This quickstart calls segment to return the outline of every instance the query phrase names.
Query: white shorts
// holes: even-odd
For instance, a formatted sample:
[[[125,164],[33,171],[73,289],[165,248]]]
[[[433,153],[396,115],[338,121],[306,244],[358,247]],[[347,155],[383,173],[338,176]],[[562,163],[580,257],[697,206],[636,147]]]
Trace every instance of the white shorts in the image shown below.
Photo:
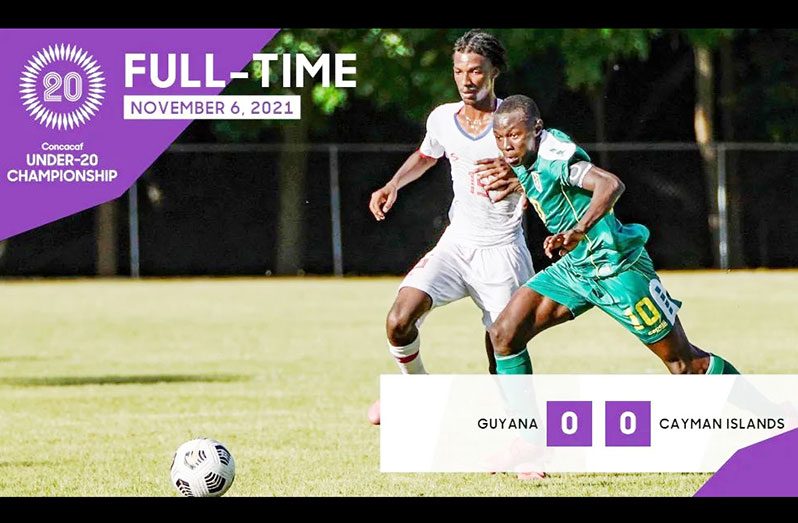
[[[432,299],[432,308],[438,307],[469,296],[483,312],[483,323],[487,329],[495,320],[507,304],[514,292],[534,275],[534,270],[531,256],[522,238],[511,244],[488,248],[474,248],[447,241],[442,241],[421,259],[403,280],[399,288],[410,287],[418,289],[428,294]]]

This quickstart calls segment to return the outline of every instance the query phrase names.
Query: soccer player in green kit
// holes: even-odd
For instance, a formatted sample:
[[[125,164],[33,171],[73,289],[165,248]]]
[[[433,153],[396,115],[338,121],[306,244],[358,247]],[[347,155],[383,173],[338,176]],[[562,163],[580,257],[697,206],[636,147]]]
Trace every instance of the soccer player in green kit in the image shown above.
[[[516,95],[505,99],[495,112],[493,131],[499,148],[519,179],[530,202],[552,235],[544,239],[544,252],[550,259],[559,254],[560,259],[518,289],[489,330],[500,374],[524,374],[532,371],[529,355],[525,349],[527,342],[544,329],[567,320],[567,311],[574,318],[596,305],[620,323],[658,356],[672,374],[740,374],[731,364],[719,356],[705,352],[689,342],[677,316],[681,303],[669,296],[654,270],[653,264],[644,247],[649,235],[648,228],[639,224],[621,224],[614,214],[613,206],[625,189],[617,176],[590,163],[590,157],[565,134],[555,129],[544,129],[537,105],[530,97]]]

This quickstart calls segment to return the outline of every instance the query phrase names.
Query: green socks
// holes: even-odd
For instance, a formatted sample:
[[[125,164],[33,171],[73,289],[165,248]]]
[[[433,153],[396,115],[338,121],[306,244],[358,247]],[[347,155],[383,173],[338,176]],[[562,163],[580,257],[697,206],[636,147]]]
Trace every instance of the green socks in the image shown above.
[[[710,362],[706,372],[707,375],[716,374],[714,375],[725,374],[740,374],[738,370],[730,363],[721,357],[711,354],[710,357]]]
[[[531,361],[527,350],[526,348],[520,352],[520,353],[508,356],[502,356],[496,355],[496,366],[497,374],[533,374],[533,371]]]

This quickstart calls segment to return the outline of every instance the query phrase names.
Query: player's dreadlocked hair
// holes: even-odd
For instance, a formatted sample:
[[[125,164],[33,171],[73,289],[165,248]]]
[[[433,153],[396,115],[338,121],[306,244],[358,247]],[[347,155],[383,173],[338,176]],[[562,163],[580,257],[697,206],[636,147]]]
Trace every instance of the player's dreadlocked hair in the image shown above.
[[[512,95],[503,100],[495,112],[494,116],[498,116],[502,114],[509,114],[517,111],[522,113],[528,128],[531,128],[540,117],[540,111],[533,99],[524,95]]]
[[[500,41],[494,36],[485,32],[476,29],[472,29],[459,38],[454,45],[454,52],[467,53],[475,53],[487,58],[495,68],[502,72],[507,71],[507,63],[506,50]]]

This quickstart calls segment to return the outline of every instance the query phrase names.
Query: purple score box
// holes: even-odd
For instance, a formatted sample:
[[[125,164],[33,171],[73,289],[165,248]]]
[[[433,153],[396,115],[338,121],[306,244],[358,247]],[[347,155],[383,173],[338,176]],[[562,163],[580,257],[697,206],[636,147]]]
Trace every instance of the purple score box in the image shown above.
[[[547,420],[546,424],[547,438],[547,447],[587,447],[592,446],[592,401],[548,401],[547,406]]]
[[[610,447],[651,447],[651,401],[607,401],[605,409],[605,446]]]

